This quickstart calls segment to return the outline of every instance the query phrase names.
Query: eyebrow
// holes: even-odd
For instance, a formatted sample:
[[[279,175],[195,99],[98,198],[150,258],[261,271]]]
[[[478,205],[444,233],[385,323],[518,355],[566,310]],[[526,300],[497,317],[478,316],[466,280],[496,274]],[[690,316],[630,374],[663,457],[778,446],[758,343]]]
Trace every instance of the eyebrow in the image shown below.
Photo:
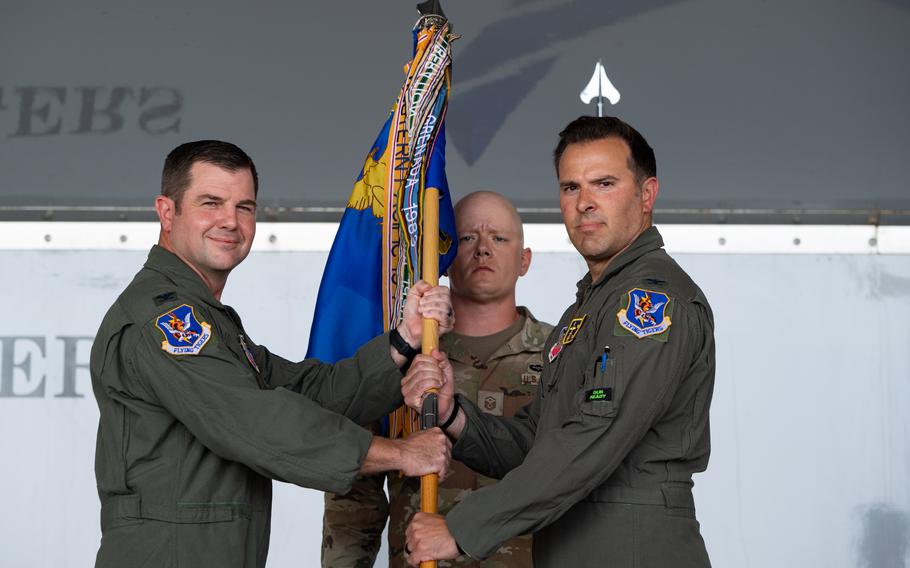
[[[587,179],[588,183],[597,183],[605,181],[619,181],[620,178],[611,174],[609,174],[589,180]],[[568,179],[570,180],[559,180],[559,187],[564,187],[570,185],[576,185],[579,183],[574,180]]]
[[[225,199],[219,196],[212,194],[202,194],[197,198],[196,202],[199,203],[205,201],[214,201],[218,203],[224,203],[227,201]],[[243,205],[256,207],[256,200],[248,199],[238,202],[238,207]]]
[[[201,194],[196,200],[196,202],[209,201],[215,201],[221,203],[225,201],[222,197],[212,194]]]

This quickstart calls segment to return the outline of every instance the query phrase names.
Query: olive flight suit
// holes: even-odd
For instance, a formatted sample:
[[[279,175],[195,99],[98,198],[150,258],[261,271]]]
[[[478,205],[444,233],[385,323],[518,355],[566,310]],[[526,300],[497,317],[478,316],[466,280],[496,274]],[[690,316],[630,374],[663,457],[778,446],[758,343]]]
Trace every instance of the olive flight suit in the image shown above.
[[[380,546],[380,540],[387,516],[389,520],[389,568],[403,568],[407,566],[404,556],[405,531],[414,513],[420,510],[420,478],[401,477],[396,471],[387,475],[365,476],[355,481],[352,492],[346,495],[326,494],[322,564],[326,568],[372,566]],[[484,361],[473,354],[457,333],[450,333],[440,338],[440,350],[446,354],[453,366],[456,388],[459,393],[476,402],[483,411],[492,415],[511,416],[531,400],[536,392],[542,366],[542,351],[552,326],[536,320],[525,307],[517,307],[524,324],[510,337],[503,337],[501,345]],[[531,539],[529,535],[516,536],[501,544],[491,556],[482,562],[463,556],[453,561],[439,561],[439,567],[523,568],[530,565]],[[473,490],[495,483],[493,479],[477,474],[459,462],[451,461],[449,476],[438,485],[438,510],[443,515]],[[388,478],[389,500],[385,494],[382,483]]]
[[[401,404],[400,371],[389,356],[389,337],[381,336],[363,346],[354,357],[330,366],[311,359],[296,364],[280,358],[247,337],[236,311],[216,300],[199,276],[175,255],[155,245],[144,267],[107,312],[93,344],[90,366],[93,388],[100,411],[95,470],[101,506],[102,539],[95,566],[115,568],[260,568],[265,566],[270,531],[271,478],[323,490],[346,492],[350,487],[371,444],[371,433],[356,424],[369,424]]]
[[[657,568],[702,568],[710,565],[695,515],[691,475],[706,469],[709,453],[708,412],[713,389],[715,364],[712,314],[704,294],[662,248],[664,242],[656,228],[647,229],[609,264],[596,283],[589,274],[579,283],[576,302],[569,307],[547,342],[539,390],[533,402],[510,419],[489,416],[464,397],[459,398],[468,418],[465,429],[453,449],[453,458],[502,481],[468,495],[446,517],[448,528],[462,549],[475,558],[485,558],[510,536],[533,532],[534,564],[539,568],[578,566]]]

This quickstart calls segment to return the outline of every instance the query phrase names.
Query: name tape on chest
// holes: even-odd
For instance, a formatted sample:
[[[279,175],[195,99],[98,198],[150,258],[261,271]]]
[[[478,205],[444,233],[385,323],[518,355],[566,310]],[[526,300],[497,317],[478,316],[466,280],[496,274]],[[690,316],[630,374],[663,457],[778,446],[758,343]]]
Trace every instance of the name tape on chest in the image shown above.
[[[672,324],[670,317],[672,299],[665,293],[637,288],[628,291],[620,302],[620,310],[616,313],[617,318],[616,335],[624,332],[640,339],[651,338],[661,341],[667,341],[669,328]]]
[[[173,355],[197,355],[212,336],[212,326],[206,322],[200,322],[195,315],[194,308],[186,303],[159,316],[156,321],[156,325],[165,338],[161,345],[161,349]]]

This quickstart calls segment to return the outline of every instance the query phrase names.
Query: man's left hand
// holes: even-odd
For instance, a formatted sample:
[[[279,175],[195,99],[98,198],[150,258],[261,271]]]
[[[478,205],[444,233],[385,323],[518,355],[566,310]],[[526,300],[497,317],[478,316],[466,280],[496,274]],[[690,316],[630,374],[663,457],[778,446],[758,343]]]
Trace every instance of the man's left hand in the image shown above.
[[[420,562],[431,560],[446,560],[453,559],[459,556],[458,548],[455,540],[450,533],[443,515],[416,512],[406,531],[406,544],[405,549],[407,562],[412,566],[419,566]]]
[[[439,334],[442,335],[452,330],[454,323],[454,319],[449,288],[441,286],[433,287],[421,280],[414,284],[409,291],[404,308],[403,320],[398,326],[398,330],[403,339],[416,349],[420,350],[423,332],[423,318],[435,319],[439,324]]]

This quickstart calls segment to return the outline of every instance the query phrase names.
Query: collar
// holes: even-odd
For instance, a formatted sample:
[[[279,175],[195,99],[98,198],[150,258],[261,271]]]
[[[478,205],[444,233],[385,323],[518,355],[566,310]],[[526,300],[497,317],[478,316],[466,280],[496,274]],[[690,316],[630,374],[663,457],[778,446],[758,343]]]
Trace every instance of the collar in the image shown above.
[[[525,306],[517,306],[516,311],[525,318],[523,327],[504,344],[497,349],[490,357],[489,361],[514,354],[525,352],[539,352],[543,350],[543,339],[537,338],[541,333],[535,333],[535,327],[540,323]],[[470,356],[461,341],[451,334],[440,337],[440,348],[451,359],[468,365],[472,364]]]
[[[601,285],[628,265],[646,254],[662,248],[665,244],[657,228],[652,225],[638,236],[631,245],[612,260],[597,282],[592,282],[590,271],[577,283],[576,304],[580,304],[583,297],[589,289]]]
[[[180,289],[189,292],[191,296],[198,298],[217,308],[224,308],[223,304],[215,298],[198,274],[191,269],[188,265],[175,254],[156,244],[151,249],[144,267],[161,274],[170,280]]]

